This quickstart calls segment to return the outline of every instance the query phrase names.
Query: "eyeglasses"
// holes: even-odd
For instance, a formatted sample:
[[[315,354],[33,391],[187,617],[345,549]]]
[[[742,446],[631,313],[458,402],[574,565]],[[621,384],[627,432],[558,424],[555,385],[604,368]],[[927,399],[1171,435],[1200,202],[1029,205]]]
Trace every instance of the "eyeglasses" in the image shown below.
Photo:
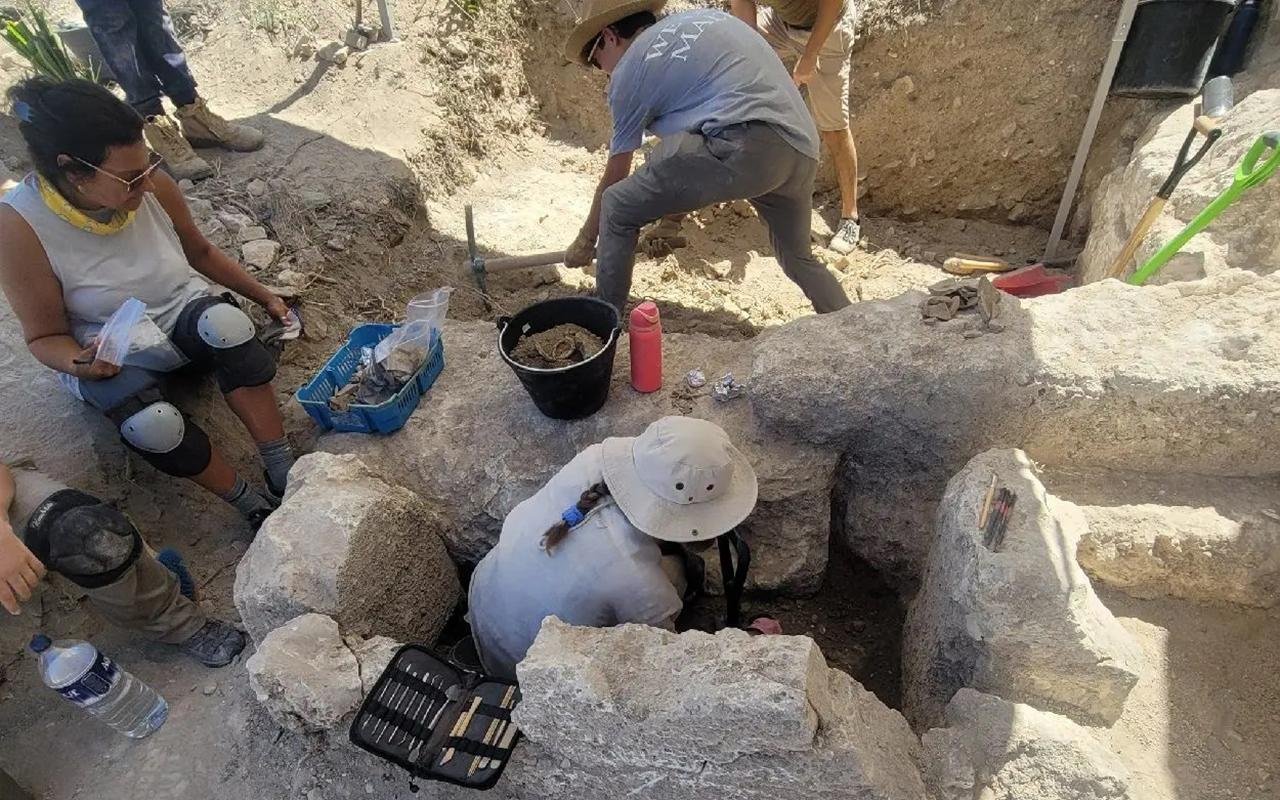
[[[604,40],[603,32],[597,36],[589,52],[588,53],[586,61],[588,65],[593,66],[598,69],[602,69],[595,59],[595,55]]]
[[[149,166],[132,179],[125,179],[75,156],[70,156],[76,161],[120,183],[125,187],[126,191],[131,193],[147,179],[163,162],[163,157],[152,152],[149,159]]]

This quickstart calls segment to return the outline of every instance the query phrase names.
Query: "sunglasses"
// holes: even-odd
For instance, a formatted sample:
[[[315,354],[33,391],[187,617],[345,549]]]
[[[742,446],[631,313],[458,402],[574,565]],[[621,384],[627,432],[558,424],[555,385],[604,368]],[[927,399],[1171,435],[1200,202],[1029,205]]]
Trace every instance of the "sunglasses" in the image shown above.
[[[603,32],[597,36],[587,56],[587,64],[601,70],[600,66],[595,59],[595,55],[604,40]]]
[[[149,166],[132,179],[125,179],[75,156],[71,156],[72,159],[89,168],[118,182],[124,186],[127,192],[131,193],[150,177],[154,171],[160,167],[163,162],[163,158],[157,154],[151,153],[149,160]]]

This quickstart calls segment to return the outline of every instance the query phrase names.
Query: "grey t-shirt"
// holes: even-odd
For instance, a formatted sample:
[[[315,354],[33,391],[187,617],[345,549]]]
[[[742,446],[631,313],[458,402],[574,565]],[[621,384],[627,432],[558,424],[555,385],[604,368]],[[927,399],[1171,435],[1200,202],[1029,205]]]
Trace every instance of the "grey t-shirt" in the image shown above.
[[[711,136],[729,126],[750,122],[764,122],[772,127],[799,152],[816,160],[820,153],[816,127],[799,90],[776,53],[756,30],[731,15],[716,10],[696,10],[670,15],[639,34],[614,70],[608,93],[614,128],[610,154],[630,153],[640,147],[645,129],[660,137],[693,131]]]

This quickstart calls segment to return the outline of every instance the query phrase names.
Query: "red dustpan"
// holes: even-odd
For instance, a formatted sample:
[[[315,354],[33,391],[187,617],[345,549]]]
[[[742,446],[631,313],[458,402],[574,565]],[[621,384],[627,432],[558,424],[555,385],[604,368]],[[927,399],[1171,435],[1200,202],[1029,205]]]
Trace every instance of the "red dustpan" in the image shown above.
[[[1071,286],[1071,276],[1058,272],[1051,272],[1042,264],[1034,264],[991,279],[995,287],[1016,297],[1029,298],[1061,292]]]

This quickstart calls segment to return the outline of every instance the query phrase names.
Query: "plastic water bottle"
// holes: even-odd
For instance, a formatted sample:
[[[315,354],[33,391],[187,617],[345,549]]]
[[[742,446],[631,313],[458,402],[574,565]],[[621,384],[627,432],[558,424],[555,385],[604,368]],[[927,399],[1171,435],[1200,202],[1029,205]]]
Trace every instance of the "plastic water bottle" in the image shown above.
[[[132,738],[144,738],[160,728],[168,717],[168,704],[150,686],[132,675],[87,642],[75,640],[52,641],[41,633],[32,638],[30,649],[39,655],[39,668],[42,679],[47,686],[114,729]]]
[[[662,386],[662,332],[659,311],[655,303],[651,301],[645,301],[634,308],[630,314],[629,337],[631,382],[634,389],[639,392],[646,393],[657,391]]]

